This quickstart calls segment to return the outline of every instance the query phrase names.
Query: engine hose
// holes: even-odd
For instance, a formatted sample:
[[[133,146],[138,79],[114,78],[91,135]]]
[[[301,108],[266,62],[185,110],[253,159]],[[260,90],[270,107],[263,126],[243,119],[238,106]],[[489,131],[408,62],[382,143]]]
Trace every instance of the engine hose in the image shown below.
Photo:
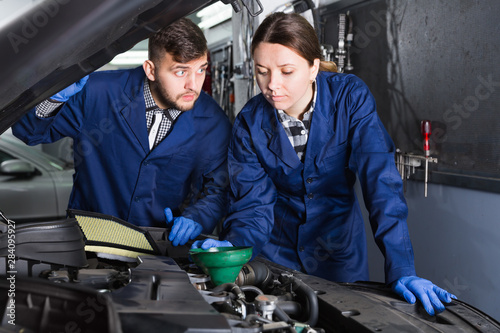
[[[285,282],[291,282],[293,291],[305,297],[307,302],[306,303],[308,309],[309,315],[309,319],[305,323],[312,327],[316,325],[319,315],[319,310],[318,299],[313,289],[303,282],[295,277],[290,275],[281,275],[280,277],[290,281]]]
[[[299,316],[302,312],[302,307],[298,302],[290,301],[278,301],[277,305],[287,314],[294,316]]]
[[[276,306],[275,310],[274,311],[274,315],[280,320],[290,325],[290,327],[288,327],[289,332],[292,333],[297,333],[297,332],[293,326],[294,322],[287,314],[284,310],[279,307],[281,306]]]
[[[256,314],[249,314],[245,319],[246,322],[251,323],[252,321],[259,322],[268,323],[272,323],[272,320],[270,320]]]
[[[257,294],[259,295],[263,295],[265,293],[262,290],[257,287],[249,285],[243,285],[245,286],[240,286],[240,289],[244,292],[248,291],[252,291]]]
[[[292,324],[293,322],[293,321],[283,309],[278,305],[276,305],[276,307],[273,312],[276,317],[280,320],[287,323],[288,324]]]
[[[238,320],[241,319],[241,313],[238,312],[234,309],[235,308],[226,302],[222,301],[220,302],[215,302],[211,304],[219,313],[224,314],[229,318],[236,319]]]
[[[291,326],[289,327],[288,328],[288,332],[293,333],[297,333],[297,332],[293,326],[293,320],[285,313],[277,306],[274,311],[274,313],[281,321],[285,322]],[[271,324],[274,322],[261,316],[254,314],[250,314],[245,318],[245,322],[252,324],[252,322],[259,322],[264,323]]]
[[[213,288],[211,292],[219,292],[223,291],[230,292],[236,295],[238,299],[245,299],[245,295],[242,291],[239,286],[233,283],[224,283]]]

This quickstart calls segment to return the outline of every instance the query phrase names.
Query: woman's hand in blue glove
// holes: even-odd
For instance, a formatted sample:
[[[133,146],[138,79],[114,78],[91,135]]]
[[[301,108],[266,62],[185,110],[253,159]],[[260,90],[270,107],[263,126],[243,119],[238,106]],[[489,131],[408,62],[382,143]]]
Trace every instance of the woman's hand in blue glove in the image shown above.
[[[72,84],[66,88],[52,96],[50,99],[51,99],[58,102],[65,102],[72,96],[79,92],[85,85],[89,77],[88,75],[78,81]]]
[[[391,285],[394,292],[405,299],[409,304],[414,304],[417,298],[418,298],[429,315],[434,315],[442,312],[446,309],[442,302],[449,303],[458,297],[435,285],[431,281],[415,276],[406,276],[400,278]]]
[[[221,241],[209,238],[208,239],[195,241],[192,245],[190,249],[202,248],[200,249],[206,250],[213,247],[232,247],[233,245],[228,241]]]
[[[198,223],[190,219],[183,217],[178,217],[174,218],[171,209],[167,207],[164,211],[166,219],[167,224],[171,224],[173,221],[173,225],[170,231],[168,238],[172,243],[173,246],[184,245],[188,241],[197,237],[202,231],[202,226]]]

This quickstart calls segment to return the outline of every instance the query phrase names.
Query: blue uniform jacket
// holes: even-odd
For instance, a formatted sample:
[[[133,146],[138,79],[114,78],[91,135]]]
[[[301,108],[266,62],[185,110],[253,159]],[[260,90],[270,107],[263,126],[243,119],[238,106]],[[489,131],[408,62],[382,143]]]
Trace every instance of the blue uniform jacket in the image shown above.
[[[202,92],[193,109],[182,113],[177,119],[170,133],[156,148],[150,151],[147,131],[143,85],[145,77],[144,70],[140,67],[136,69],[93,73],[82,91],[65,103],[54,117],[39,119],[33,110],[13,126],[13,133],[29,145],[54,142],[64,137],[73,137],[75,171],[73,189],[69,202],[69,208],[98,212],[115,216],[139,226],[165,226],[164,208],[171,207],[175,216],[181,214],[200,223],[205,233],[212,232],[216,224],[227,212],[228,195],[227,190],[227,148],[231,134],[231,124],[217,103],[209,96]]]
[[[412,248],[406,224],[407,208],[402,189],[402,182],[394,161],[394,145],[376,113],[375,101],[365,84],[353,75],[320,72],[317,78],[318,95],[312,118],[304,164],[299,160],[277,116],[276,111],[261,94],[250,100],[239,114],[233,126],[233,135],[230,143],[228,160],[230,180],[230,214],[225,222],[221,238],[229,240],[235,246],[254,246],[254,255],[260,254],[274,262],[334,281],[350,282],[368,279],[366,239],[363,219],[353,186],[358,174],[375,239],[385,258],[386,283],[391,282],[402,276],[415,274]]]

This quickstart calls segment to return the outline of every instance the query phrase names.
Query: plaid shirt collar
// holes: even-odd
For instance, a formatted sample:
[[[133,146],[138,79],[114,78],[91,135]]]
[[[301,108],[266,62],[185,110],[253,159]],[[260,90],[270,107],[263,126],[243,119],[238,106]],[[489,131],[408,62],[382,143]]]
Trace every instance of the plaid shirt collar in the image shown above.
[[[178,116],[183,112],[174,108],[170,108],[165,110],[160,108],[153,99],[151,91],[149,85],[149,81],[146,77],[143,86],[146,111],[147,122],[148,130],[151,125],[153,114],[156,113],[162,112],[166,115],[168,120],[171,122],[175,121]],[[170,128],[170,124],[167,124],[169,130]]]
[[[172,108],[166,110],[162,109],[156,104],[154,100],[149,86],[149,82],[146,77],[143,85],[145,105],[146,107],[146,122],[149,135],[153,124],[153,117],[157,118],[154,114],[162,113],[164,116],[160,118],[161,120],[154,142],[152,147],[149,147],[152,149],[158,145],[167,135],[170,131],[175,121],[179,116],[182,112],[182,111]]]
[[[304,161],[309,131],[311,124],[312,113],[313,113],[316,101],[317,94],[316,84],[314,80],[313,85],[313,97],[310,108],[303,114],[303,119],[301,120],[295,118],[287,114],[282,110],[277,110],[279,119],[286,134],[299,159],[303,162]]]
[[[150,111],[156,109],[160,109],[155,102],[152,96],[152,94],[149,86],[149,82],[147,78],[145,78],[144,84],[143,86],[146,111]]]

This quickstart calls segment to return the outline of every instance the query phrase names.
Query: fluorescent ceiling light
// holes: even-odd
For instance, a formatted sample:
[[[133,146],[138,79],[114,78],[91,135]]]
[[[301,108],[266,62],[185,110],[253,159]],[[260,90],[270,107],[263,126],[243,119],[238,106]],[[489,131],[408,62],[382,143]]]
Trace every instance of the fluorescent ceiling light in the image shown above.
[[[196,15],[198,17],[202,20],[198,25],[201,29],[205,29],[210,28],[227,20],[231,19],[233,11],[231,5],[226,5],[220,2],[217,2],[199,11]]]

